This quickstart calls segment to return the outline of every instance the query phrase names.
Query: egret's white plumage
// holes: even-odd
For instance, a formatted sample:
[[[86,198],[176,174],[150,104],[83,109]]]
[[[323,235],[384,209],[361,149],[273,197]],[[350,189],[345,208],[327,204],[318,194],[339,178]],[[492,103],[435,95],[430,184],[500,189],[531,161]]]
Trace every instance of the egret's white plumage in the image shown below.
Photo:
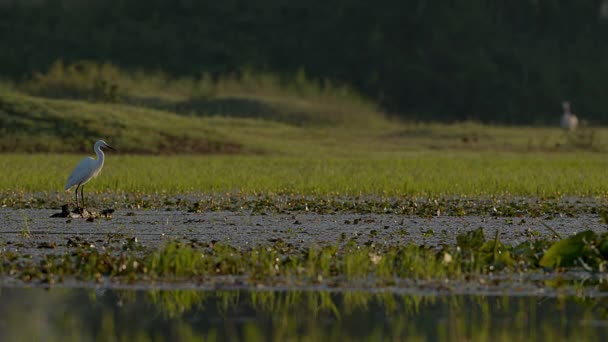
[[[114,149],[102,140],[98,140],[94,145],[94,150],[97,156],[97,159],[86,157],[78,163],[69,176],[65,186],[65,191],[76,185],[76,205],[78,209],[78,189],[81,188],[81,197],[84,209],[84,200],[83,191],[84,185],[99,174],[103,166],[105,157],[101,148],[105,148]]]
[[[561,123],[560,123],[562,128],[573,131],[577,128],[578,124],[578,119],[576,115],[571,112],[570,103],[566,101],[562,103],[562,105],[564,112],[561,119]]]

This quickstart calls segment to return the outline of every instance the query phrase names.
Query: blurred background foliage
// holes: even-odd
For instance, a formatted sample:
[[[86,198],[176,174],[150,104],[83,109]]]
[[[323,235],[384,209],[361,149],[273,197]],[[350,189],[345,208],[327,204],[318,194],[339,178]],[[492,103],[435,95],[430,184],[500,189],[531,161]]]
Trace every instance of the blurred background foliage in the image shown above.
[[[450,121],[473,120],[491,123],[518,124],[554,124],[559,117],[561,100],[571,100],[575,110],[590,121],[604,124],[608,121],[608,2],[603,0],[532,0],[510,1],[464,0],[439,1],[419,0],[399,1],[333,0],[329,1],[229,0],[223,1],[167,0],[132,1],[126,0],[1,0],[0,6],[0,77],[10,81],[32,80],[36,72],[45,73],[60,59],[67,64],[83,60],[112,64],[127,70],[161,71],[175,77],[218,78],[251,70],[295,78],[303,71],[310,79],[329,80],[348,85],[380,105],[389,114],[412,120]],[[97,95],[111,101],[118,94],[111,84],[91,85]]]

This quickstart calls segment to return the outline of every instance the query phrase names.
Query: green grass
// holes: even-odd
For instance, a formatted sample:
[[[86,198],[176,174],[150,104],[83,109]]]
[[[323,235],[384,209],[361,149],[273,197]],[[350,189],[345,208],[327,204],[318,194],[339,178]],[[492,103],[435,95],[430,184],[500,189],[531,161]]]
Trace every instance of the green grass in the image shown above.
[[[601,155],[592,153],[534,154],[458,152],[427,152],[398,152],[390,156],[345,157],[238,156],[141,156],[108,154],[102,173],[86,187],[88,192],[149,195],[160,194],[170,195],[185,194],[274,194],[332,196],[348,196],[373,195],[390,197],[405,196],[532,196],[544,197],[567,196],[606,196],[605,171],[608,167],[608,160]],[[35,192],[63,193],[63,186],[71,169],[82,156],[73,155],[21,154],[0,154],[0,168],[4,171],[0,181],[0,192]]]

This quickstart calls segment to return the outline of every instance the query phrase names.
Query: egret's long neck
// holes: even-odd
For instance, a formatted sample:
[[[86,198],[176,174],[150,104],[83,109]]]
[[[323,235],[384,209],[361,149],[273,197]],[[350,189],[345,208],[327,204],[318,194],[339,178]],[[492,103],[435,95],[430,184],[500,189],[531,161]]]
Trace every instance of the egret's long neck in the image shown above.
[[[96,154],[98,159],[98,163],[101,165],[103,165],[105,156],[100,146],[98,146],[95,148],[95,152]]]

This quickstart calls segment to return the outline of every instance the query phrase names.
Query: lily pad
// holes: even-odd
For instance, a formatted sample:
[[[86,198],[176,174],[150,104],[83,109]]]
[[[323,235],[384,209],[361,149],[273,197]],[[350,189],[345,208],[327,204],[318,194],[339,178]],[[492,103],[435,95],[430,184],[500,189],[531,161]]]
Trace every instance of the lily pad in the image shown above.
[[[585,231],[559,241],[550,247],[545,253],[538,264],[543,267],[558,267],[560,266],[565,267],[574,265],[576,260],[583,255],[585,245],[596,238],[596,234],[590,230]]]

